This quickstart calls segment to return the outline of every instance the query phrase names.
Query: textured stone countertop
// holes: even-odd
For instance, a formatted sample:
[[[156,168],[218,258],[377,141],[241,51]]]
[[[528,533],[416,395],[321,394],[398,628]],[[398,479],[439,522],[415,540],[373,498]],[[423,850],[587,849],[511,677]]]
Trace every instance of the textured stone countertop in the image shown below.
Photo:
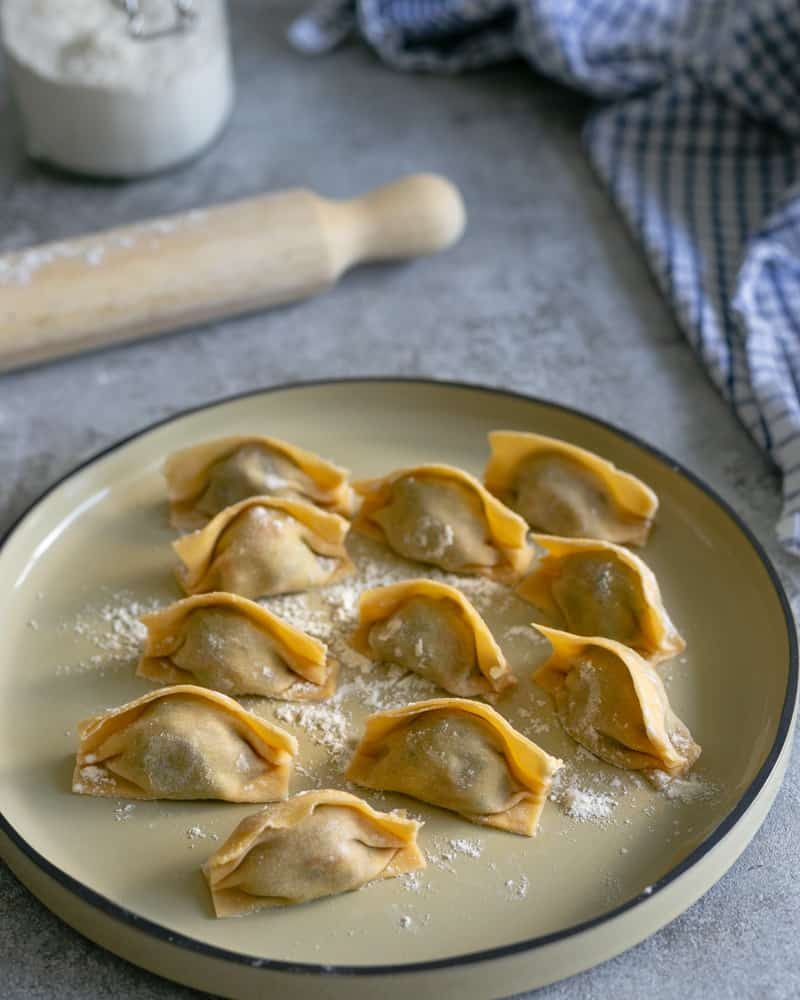
[[[800,565],[782,557],[772,537],[779,490],[773,473],[713,388],[684,340],[641,257],[581,153],[580,130],[588,105],[581,99],[538,78],[521,64],[453,79],[400,75],[381,66],[369,52],[355,44],[320,60],[305,60],[288,49],[283,34],[294,4],[238,0],[233,25],[239,95],[232,123],[217,146],[188,169],[130,185],[85,183],[46,171],[27,161],[0,66],[0,249],[6,249],[269,189],[306,185],[328,195],[347,196],[411,170],[441,171],[461,186],[470,214],[468,234],[454,251],[426,261],[362,270],[316,300],[255,316],[0,376],[0,533],[51,483],[92,453],[149,422],[223,395],[294,380],[375,373],[435,376],[511,388],[575,406],[634,431],[698,473],[731,503],[773,555],[792,598],[800,585]],[[797,936],[800,929],[800,839],[797,835],[800,781],[795,765],[762,829],[730,872],[690,910],[643,944],[600,967],[536,994],[547,999],[787,998],[800,996]],[[198,996],[106,953],[59,922],[0,865],[0,994],[5,1000],[137,996],[140,1000]]]

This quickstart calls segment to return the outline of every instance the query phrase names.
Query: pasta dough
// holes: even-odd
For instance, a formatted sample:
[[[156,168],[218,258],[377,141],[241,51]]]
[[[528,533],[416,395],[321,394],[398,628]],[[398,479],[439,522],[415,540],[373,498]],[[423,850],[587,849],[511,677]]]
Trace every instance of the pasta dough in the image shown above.
[[[219,592],[193,596],[141,619],[148,631],[146,646],[137,671],[139,676],[169,684],[190,683],[217,690],[233,696],[255,695],[293,700],[319,700],[330,696],[335,691],[338,663],[327,658],[326,645],[286,623],[258,604],[230,593]]]
[[[532,572],[517,586],[517,594],[555,618],[570,632],[588,636],[602,636],[616,640],[636,650],[644,657],[655,664],[681,652],[685,647],[684,641],[673,625],[664,607],[656,578],[644,562],[624,547],[598,540],[562,538],[536,534],[533,541],[545,551]]]
[[[377,713],[367,719],[365,731],[345,776],[356,784],[375,789],[400,792],[455,812],[472,822],[533,837],[555,773],[562,763],[514,730],[502,716],[487,705],[465,699],[441,698],[412,704],[403,708]]]
[[[315,454],[278,439],[259,435],[249,435],[217,439],[186,448],[174,453],[168,458],[164,468],[173,525],[181,528],[201,526],[226,507],[252,496],[268,496],[306,500],[333,512],[349,516],[354,507],[354,495],[348,481],[349,473]]]
[[[702,753],[684,723],[672,711],[662,681],[651,665],[631,649],[611,639],[581,637],[536,625],[536,629],[550,641],[554,652],[533,674],[534,681],[552,694],[563,726],[572,738],[602,759],[620,768],[642,771],[658,783],[662,772],[671,777],[684,776]]]
[[[79,744],[73,779],[74,793],[138,799],[220,799],[232,802],[265,802],[285,798],[297,742],[291,734],[249,713],[228,696],[192,685],[179,685],[158,690],[79,724]]]
[[[491,455],[484,477],[487,489],[520,514],[533,527],[554,535],[598,538],[619,543],[645,544],[658,506],[658,499],[651,489],[639,480],[591,452],[560,440],[528,432],[494,431],[489,434]]]
[[[354,483],[354,488],[363,498],[362,507],[353,525],[362,533],[382,541],[404,557],[435,565],[449,572],[485,575],[501,582],[516,582],[528,567],[533,555],[525,522],[486,491],[474,477],[452,466],[431,464],[396,471],[383,478]]]
[[[173,542],[173,548],[184,564],[178,571],[179,583],[188,594],[216,591],[226,591],[250,598],[288,593],[326,585],[352,571],[353,567],[344,545],[350,522],[337,515],[325,512],[303,501],[255,496],[227,508],[215,517],[202,529]]]
[[[465,697],[502,691],[517,684],[515,678],[486,624],[471,604],[457,589],[434,581],[421,579],[402,582],[361,593],[359,626],[351,641],[354,648],[364,655],[401,666],[433,681],[451,693]]]
[[[427,866],[416,841],[421,824],[399,813],[381,813],[354,795],[342,791],[325,789],[301,792],[285,802],[271,805],[242,821],[221,848],[203,866],[217,917],[238,915],[264,908],[294,904],[354,890],[373,880],[392,877]]]

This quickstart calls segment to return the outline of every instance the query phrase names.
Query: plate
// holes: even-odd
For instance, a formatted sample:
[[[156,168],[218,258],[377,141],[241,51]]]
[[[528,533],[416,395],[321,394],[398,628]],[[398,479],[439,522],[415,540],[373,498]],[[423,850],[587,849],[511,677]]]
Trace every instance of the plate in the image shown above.
[[[566,977],[630,947],[686,909],[728,869],[755,833],[773,801],[786,765],[796,699],[797,661],[794,627],[782,586],[760,546],[728,506],[686,470],[640,441],[591,417],[547,402],[480,387],[411,380],[378,379],[286,386],[237,397],[172,418],[114,446],[55,485],[13,528],[0,551],[0,582],[6,597],[0,612],[0,804],[0,848],[13,871],[52,910],[88,937],[141,966],[183,983],[229,997],[256,997],[273,988],[286,996],[369,997],[441,996],[450,989],[465,998],[507,995]],[[166,454],[190,443],[219,435],[259,431],[290,440],[334,459],[361,477],[424,461],[444,460],[480,475],[487,456],[486,432],[494,428],[528,429],[560,437],[596,451],[650,484],[662,500],[657,525],[642,555],[659,577],[666,605],[688,644],[687,653],[664,669],[671,704],[703,747],[698,779],[672,800],[581,753],[562,733],[529,675],[541,652],[520,627],[534,616],[521,602],[494,601],[489,587],[477,594],[521,681],[505,712],[545,748],[568,761],[572,784],[545,809],[538,837],[527,839],[470,825],[451,814],[391,795],[383,801],[410,806],[427,821],[420,839],[432,860],[418,879],[387,880],[346,895],[236,920],[214,920],[199,865],[251,807],[216,803],[135,803],[76,796],[69,791],[77,721],[152,688],[133,674],[136,611],[177,598],[160,466]],[[304,787],[331,762],[327,749],[298,726],[307,771],[293,787]],[[387,685],[385,676],[373,672],[359,682]]]

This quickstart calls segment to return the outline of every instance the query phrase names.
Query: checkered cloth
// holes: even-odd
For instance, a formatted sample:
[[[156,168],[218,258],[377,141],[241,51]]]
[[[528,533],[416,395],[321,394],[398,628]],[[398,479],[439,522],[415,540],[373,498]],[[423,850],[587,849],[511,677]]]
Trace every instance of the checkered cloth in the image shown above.
[[[386,62],[401,69],[452,72],[481,67],[520,55],[539,71],[604,101],[586,123],[585,138],[589,156],[637,238],[690,343],[716,385],[748,430],[783,473],[783,508],[777,531],[784,546],[800,556],[800,182],[800,0],[345,0],[323,0],[292,25],[289,38],[301,51],[320,52],[332,47],[357,28]]]

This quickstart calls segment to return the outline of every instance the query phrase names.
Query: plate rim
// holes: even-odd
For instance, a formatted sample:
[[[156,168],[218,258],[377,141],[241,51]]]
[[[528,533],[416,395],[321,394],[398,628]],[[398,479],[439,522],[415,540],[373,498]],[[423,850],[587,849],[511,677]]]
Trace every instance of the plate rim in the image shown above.
[[[291,381],[230,394],[188,407],[149,423],[97,451],[67,471],[30,502],[0,537],[0,559],[9,542],[32,513],[58,488],[90,466],[158,428],[207,409],[270,393],[337,385],[358,385],[386,383],[428,386],[443,389],[464,389],[533,403],[583,419],[617,435],[658,459],[709,497],[728,516],[754,550],[770,580],[782,611],[788,644],[788,670],[786,690],[774,740],[765,761],[732,810],[703,842],[665,875],[631,899],[602,914],[554,932],[487,949],[418,962],[372,965],[293,962],[244,954],[198,940],[142,916],[85,885],[50,861],[27,842],[0,810],[0,831],[40,870],[83,901],[113,919],[165,943],[221,961],[274,972],[321,976],[378,977],[449,969],[497,960],[537,950],[578,936],[606,924],[655,897],[691,869],[723,841],[743,817],[766,784],[776,766],[791,731],[798,693],[798,644],[794,617],[788,597],[769,554],[741,516],[715,489],[673,457],[629,431],[581,409],[519,391],[476,382],[404,375],[359,375]]]

